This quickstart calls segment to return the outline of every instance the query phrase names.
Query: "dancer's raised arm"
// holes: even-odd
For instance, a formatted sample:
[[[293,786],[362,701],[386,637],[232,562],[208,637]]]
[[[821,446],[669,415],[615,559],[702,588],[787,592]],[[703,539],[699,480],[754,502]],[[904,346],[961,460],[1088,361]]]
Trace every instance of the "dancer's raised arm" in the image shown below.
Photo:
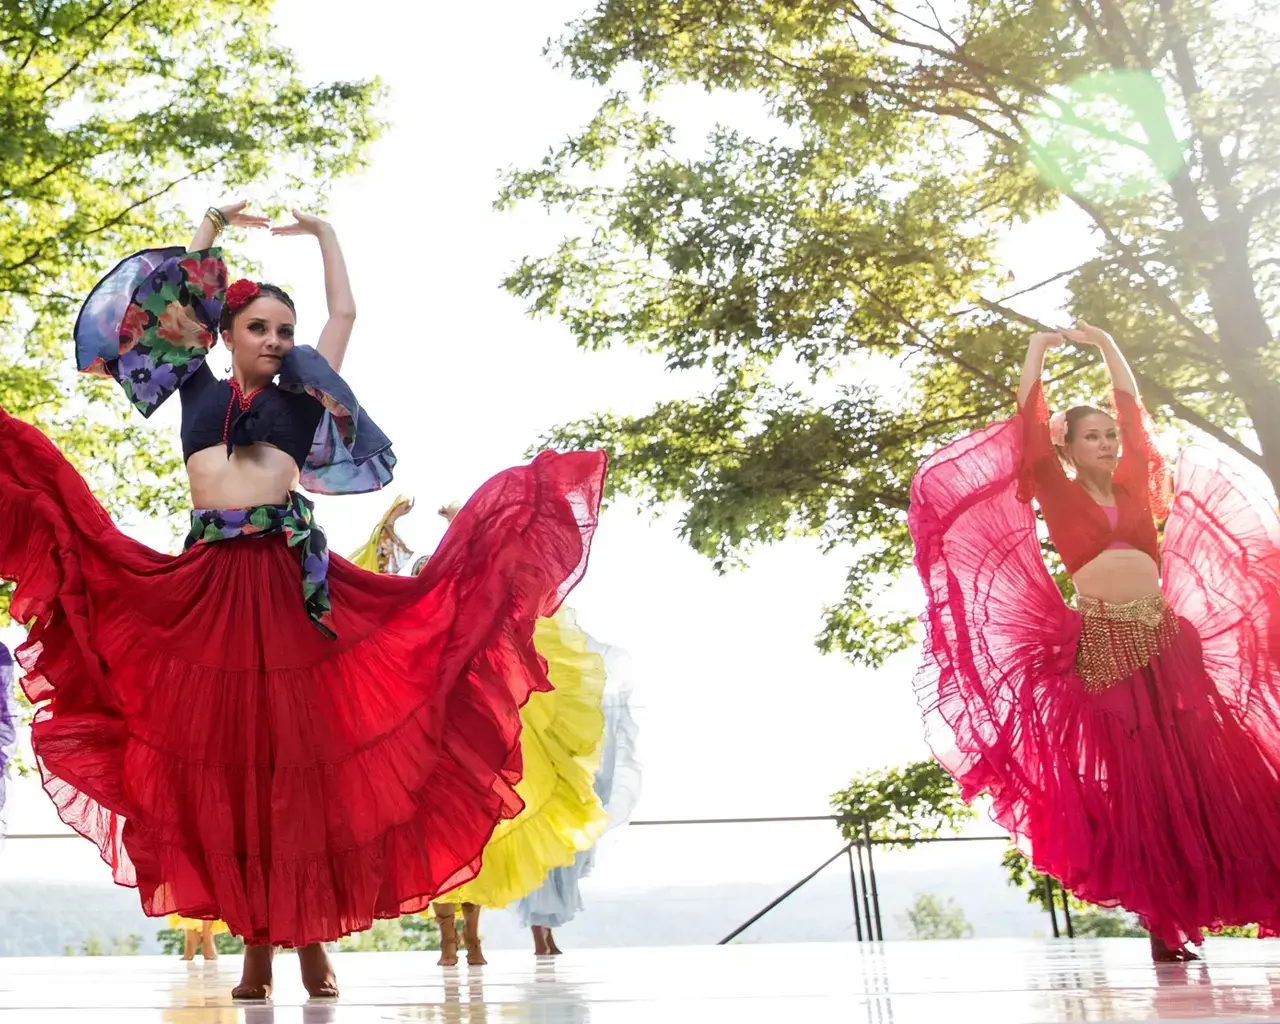
[[[1056,332],[1039,332],[1031,336],[1028,347],[1017,395],[1017,402],[1020,408],[1024,405],[1036,384],[1041,380],[1046,352],[1050,349],[1060,347],[1064,342],[1063,334]]]
[[[209,207],[198,226],[189,247],[189,252],[198,252],[212,247],[224,229],[229,226],[263,228],[270,227],[267,218],[245,212],[249,201],[242,201],[220,207]]]
[[[293,209],[295,224],[273,227],[272,234],[278,236],[311,235],[318,240],[323,261],[328,318],[315,347],[335,371],[340,371],[356,317],[356,307],[344,258],[333,226],[320,218]]]
[[[1114,390],[1127,393],[1136,398],[1140,396],[1136,379],[1117,343],[1107,332],[1082,320],[1078,320],[1074,330],[1062,330],[1061,336],[1077,344],[1095,347],[1100,350],[1106,363]]]

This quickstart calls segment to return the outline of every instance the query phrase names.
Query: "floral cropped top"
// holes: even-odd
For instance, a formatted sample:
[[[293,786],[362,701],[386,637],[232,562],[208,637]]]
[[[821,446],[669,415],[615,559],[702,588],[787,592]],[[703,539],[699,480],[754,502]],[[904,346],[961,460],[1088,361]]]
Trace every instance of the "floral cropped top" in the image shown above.
[[[1018,497],[1028,503],[1033,497],[1038,501],[1053,543],[1070,574],[1075,572],[1110,547],[1132,547],[1159,561],[1156,521],[1168,515],[1166,464],[1154,444],[1140,400],[1127,392],[1115,391],[1114,400],[1121,437],[1121,454],[1113,480],[1117,505],[1113,511],[1100,506],[1079,483],[1068,476],[1051,440],[1048,409],[1041,383],[1037,383],[1020,410],[1023,426],[1023,462]]]
[[[224,445],[229,455],[236,446],[265,442],[288,453],[300,468],[302,487],[319,494],[357,493],[379,489],[391,480],[396,461],[389,440],[360,407],[348,385],[313,347],[296,344],[282,361],[278,382],[245,396],[233,382],[216,378],[205,360],[215,342],[228,278],[220,249],[189,253],[179,247],[145,250],[125,259],[93,289],[74,326],[78,368],[83,372],[114,378],[144,417],[148,417],[176,391],[182,395],[181,437],[184,459],[204,449]]]

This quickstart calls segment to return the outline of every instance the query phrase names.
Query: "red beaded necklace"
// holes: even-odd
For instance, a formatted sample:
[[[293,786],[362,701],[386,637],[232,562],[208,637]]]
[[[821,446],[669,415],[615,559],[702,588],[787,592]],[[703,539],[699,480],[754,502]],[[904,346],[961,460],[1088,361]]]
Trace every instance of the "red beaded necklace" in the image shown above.
[[[259,386],[247,394],[242,389],[237,380],[233,377],[228,381],[231,391],[231,398],[228,404],[222,436],[222,444],[227,445],[233,411],[238,407],[241,413],[247,412],[256,396],[264,390],[265,386]]]

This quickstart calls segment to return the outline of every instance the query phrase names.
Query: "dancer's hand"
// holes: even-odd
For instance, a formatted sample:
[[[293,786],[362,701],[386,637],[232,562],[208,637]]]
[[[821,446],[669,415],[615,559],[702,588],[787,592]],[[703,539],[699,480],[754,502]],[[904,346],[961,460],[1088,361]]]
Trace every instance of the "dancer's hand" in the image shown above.
[[[393,523],[409,513],[414,506],[414,501],[410,499],[395,506],[388,517],[388,522]]]
[[[268,218],[246,212],[249,201],[245,200],[217,208],[229,225],[233,227],[266,228],[271,226]]]
[[[1043,350],[1060,347],[1065,344],[1065,339],[1062,332],[1055,331],[1053,332],[1038,332],[1032,335],[1030,341],[1030,346],[1034,348],[1039,348]]]
[[[441,507],[437,513],[451,523],[460,511],[460,506],[455,503]]]
[[[318,217],[303,212],[295,208],[291,212],[296,221],[292,224],[278,225],[271,228],[272,235],[279,237],[289,236],[310,235],[318,238],[325,234],[333,231],[332,224]]]
[[[1063,337],[1078,345],[1101,348],[1114,344],[1114,340],[1108,333],[1097,327],[1089,324],[1082,319],[1078,319],[1074,330],[1064,328],[1061,332]]]

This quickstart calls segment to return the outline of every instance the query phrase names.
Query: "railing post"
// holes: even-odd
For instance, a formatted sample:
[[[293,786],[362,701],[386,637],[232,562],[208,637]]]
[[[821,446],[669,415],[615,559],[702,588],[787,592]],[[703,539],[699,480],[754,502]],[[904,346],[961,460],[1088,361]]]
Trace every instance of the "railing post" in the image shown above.
[[[853,843],[849,843],[845,850],[848,863],[856,937],[856,941],[860,943],[864,941],[862,923],[858,903],[858,888],[853,855]]]
[[[875,941],[875,936],[869,894],[869,889],[863,856],[863,844],[860,838],[856,843],[856,848],[861,886],[862,900],[867,939],[869,941]]]
[[[793,885],[758,912],[721,940],[717,945],[726,945],[809,882],[826,868],[846,853],[848,845],[825,861],[802,879]]]
[[[883,941],[883,935],[879,902],[878,897],[878,886],[876,880],[872,850],[872,844],[867,821],[863,819],[863,837],[867,847],[867,861],[871,895],[874,912],[874,917],[876,937],[877,941]]]
[[[1061,938],[1056,911],[1056,902],[1054,894],[1054,882],[1052,878],[1046,875],[1044,878],[1044,887],[1045,901],[1051,921],[1053,935],[1054,939]]]

